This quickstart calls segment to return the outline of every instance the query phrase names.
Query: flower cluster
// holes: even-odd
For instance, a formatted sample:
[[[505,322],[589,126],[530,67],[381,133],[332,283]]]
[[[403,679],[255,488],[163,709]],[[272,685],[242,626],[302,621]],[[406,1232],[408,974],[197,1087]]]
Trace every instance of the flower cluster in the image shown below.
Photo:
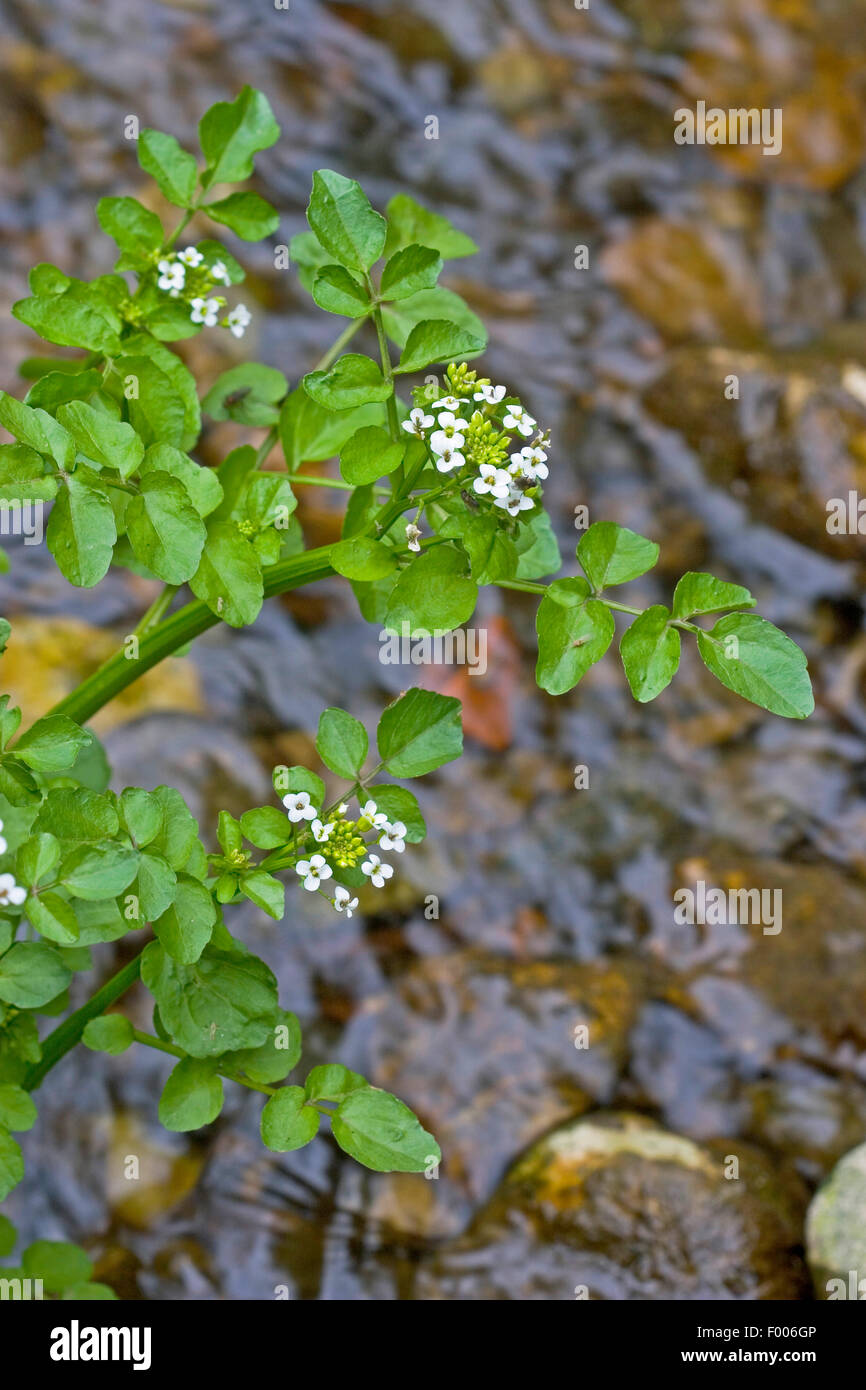
[[[328,893],[321,886],[334,876],[334,870],[350,870],[359,867],[373,886],[382,887],[393,875],[393,866],[370,849],[374,841],[382,850],[400,853],[404,852],[407,826],[399,821],[391,822],[371,798],[361,807],[358,820],[347,818],[348,805],[344,802],[330,812],[321,811],[313,804],[309,793],[301,791],[287,794],[283,799],[289,821],[309,832],[321,851],[296,861],[295,869],[307,891]],[[333,906],[350,919],[359,902],[344,886],[337,884],[334,889]]]
[[[548,477],[547,456],[549,436],[516,398],[508,396],[506,387],[481,378],[464,363],[449,365],[446,376],[449,393],[430,403],[427,387],[415,392],[416,405],[403,425],[403,430],[424,440],[439,473],[456,476],[470,485],[477,499],[485,499],[512,517],[534,509],[540,482]],[[413,524],[405,529],[410,550],[420,550],[418,528]]]
[[[252,319],[246,305],[240,304],[221,317],[228,301],[220,294],[212,294],[217,285],[228,286],[232,282],[226,264],[219,260],[210,265],[206,264],[204,255],[193,245],[179,252],[160,257],[157,263],[157,287],[174,299],[181,298],[190,307],[190,320],[197,325],[227,327],[236,338],[241,338]]]

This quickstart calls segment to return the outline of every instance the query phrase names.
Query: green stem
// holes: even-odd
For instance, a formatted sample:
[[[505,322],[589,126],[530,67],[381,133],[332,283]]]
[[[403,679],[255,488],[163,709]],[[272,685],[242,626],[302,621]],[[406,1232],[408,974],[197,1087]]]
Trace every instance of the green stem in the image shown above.
[[[42,1055],[39,1062],[29,1066],[22,1083],[26,1090],[35,1090],[55,1064],[79,1042],[87,1022],[101,1014],[133,985],[139,977],[142,952],[138,955],[112,977],[82,1006],[61,1023],[42,1043]]]
[[[151,604],[134,630],[134,635],[141,637],[162,619],[179,589],[179,586],[166,585]]]
[[[385,328],[380,305],[375,302],[372,313],[377,336],[384,380],[391,389],[386,404],[389,431],[393,442],[399,442],[400,438],[399,422],[392,367]],[[396,491],[402,491],[403,476],[402,465],[396,471]],[[367,283],[371,296],[375,295],[375,288],[368,274]]]

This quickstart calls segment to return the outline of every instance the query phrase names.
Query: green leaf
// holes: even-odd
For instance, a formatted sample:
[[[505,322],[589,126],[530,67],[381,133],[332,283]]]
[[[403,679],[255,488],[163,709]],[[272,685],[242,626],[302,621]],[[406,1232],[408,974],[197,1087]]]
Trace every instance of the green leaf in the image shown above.
[[[240,882],[241,893],[263,911],[276,920],[282,920],[285,914],[285,885],[263,869],[244,874]]]
[[[245,1049],[228,1055],[224,1061],[233,1070],[239,1070],[250,1079],[259,1083],[270,1084],[282,1080],[293,1070],[300,1058],[302,1041],[300,1026],[296,1015],[287,1011],[278,1010],[267,1041],[257,1048]]]
[[[603,656],[613,639],[615,626],[612,614],[606,606],[589,596],[589,587],[583,579],[569,578],[552,582],[539,605],[536,620],[539,653],[536,669],[536,683],[551,694],[562,694],[576,685],[589,668]]]
[[[137,877],[129,887],[129,894],[138,898],[142,922],[152,923],[163,916],[174,901],[176,893],[177,876],[175,871],[160,854],[155,853],[148,849],[140,854]]]
[[[747,588],[719,580],[708,574],[700,572],[687,572],[678,582],[673,597],[673,616],[678,619],[687,619],[695,614],[709,614],[733,608],[753,607],[756,601]]]
[[[436,249],[424,245],[412,244],[396,252],[387,263],[383,271],[380,287],[380,296],[390,300],[399,300],[407,298],[423,290],[433,288],[443,267],[442,257]]]
[[[92,736],[66,716],[52,715],[39,720],[18,739],[13,753],[32,769],[41,772],[57,771],[72,767],[82,748],[90,744]]]
[[[136,470],[144,455],[144,444],[131,425],[113,419],[83,401],[71,401],[58,408],[57,418],[74,439],[79,452],[92,461],[102,466],[116,470],[126,479]]]
[[[410,843],[419,843],[426,837],[426,825],[414,794],[405,788],[388,784],[380,783],[369,789],[378,811],[384,813],[390,823],[401,822],[406,826],[406,840]]]
[[[207,163],[207,170],[201,185],[207,189],[216,183],[244,181],[252,175],[254,154],[271,146],[278,140],[280,132],[265,94],[245,85],[234,102],[220,102],[211,107],[199,123],[199,138]]]
[[[94,901],[116,896],[129,886],[136,874],[138,865],[138,853],[134,850],[115,843],[104,846],[82,846],[74,850],[63,862],[59,872],[60,880],[74,897]]]
[[[65,579],[77,587],[92,587],[102,579],[109,569],[117,534],[113,510],[107,497],[92,484],[96,476],[81,466],[74,474],[69,475],[53,507],[46,530],[46,543]]]
[[[17,301],[12,307],[13,316],[28,326],[46,341],[65,346],[75,346],[102,353],[115,354],[120,351],[121,319],[107,302],[85,302],[65,294],[40,295]]]
[[[385,219],[372,209],[368,199],[358,183],[330,170],[324,169],[314,173],[311,198],[307,211],[307,220],[321,245],[341,264],[351,269],[365,271],[382,255],[387,230]]]
[[[162,830],[150,844],[150,850],[163,856],[173,869],[180,870],[184,868],[197,840],[198,824],[188,809],[181,795],[174,787],[157,786],[152,794],[160,804],[162,811]]]
[[[183,452],[173,446],[157,443],[147,450],[139,470],[139,476],[142,480],[150,473],[164,473],[176,478],[183,486],[200,517],[208,516],[221,503],[223,496],[222,487],[215,471],[200,465]]]
[[[369,358],[360,354],[345,354],[327,371],[315,371],[303,377],[303,385],[309,396],[319,405],[326,409],[347,410],[374,402],[383,402],[392,394],[393,386],[384,380],[379,366]]]
[[[795,643],[772,624],[756,615],[733,613],[721,619],[709,633],[701,632],[698,637],[698,648],[705,665],[726,687],[747,700],[773,713],[790,718],[805,718],[814,710],[814,701],[805,655]]]
[[[126,514],[127,532],[135,557],[159,578],[170,584],[179,585],[190,579],[197,572],[206,538],[205,526],[181,482],[169,474],[155,471],[141,479],[139,494],[131,499]]]
[[[85,948],[100,943],[118,940],[137,924],[126,919],[122,914],[115,899],[108,899],[100,902],[89,903],[79,899],[76,904],[76,916],[79,927],[78,947]]]
[[[25,915],[42,937],[63,946],[75,944],[79,937],[79,928],[74,909],[69,902],[52,892],[44,892],[37,896],[30,895],[25,904]]]
[[[182,965],[191,965],[198,961],[211,938],[217,915],[217,910],[210,893],[203,883],[185,874],[179,874],[173,902],[163,914],[152,923],[155,935],[169,956]]]
[[[286,768],[279,767],[274,770],[273,779],[275,790],[282,797],[289,793],[305,791],[309,794],[312,805],[319,809],[323,807],[325,799],[325,785],[321,778],[304,767],[298,765]]]
[[[0,959],[0,999],[18,1008],[39,1008],[58,996],[66,987],[72,977],[55,948],[38,942],[17,942]]]
[[[102,373],[95,369],[73,373],[58,371],[53,371],[41,377],[28,391],[25,404],[52,412],[60,405],[75,399],[84,399],[95,394],[101,389],[103,382]]]
[[[37,1109],[28,1092],[18,1085],[12,1084],[0,1084],[0,1123],[10,1131],[28,1132],[37,1120]]]
[[[360,722],[344,710],[332,707],[323,711],[319,720],[316,742],[316,748],[322,760],[328,768],[344,779],[354,782],[362,768],[368,754],[368,738],[366,730]]]
[[[138,848],[142,848],[151,842],[159,834],[162,824],[162,809],[158,800],[152,793],[140,788],[125,788],[121,794],[119,806],[122,823]]]
[[[11,1253],[17,1242],[17,1233],[16,1229],[10,1220],[4,1215],[0,1213],[0,1258],[5,1258]]]
[[[325,1064],[313,1068],[307,1076],[304,1089],[308,1101],[341,1101],[347,1096],[358,1090],[369,1088],[369,1084],[364,1077],[339,1064]]]
[[[18,880],[29,887],[35,885],[51,871],[59,861],[61,852],[59,843],[53,835],[44,833],[30,836],[18,849],[16,864],[16,872]]]
[[[423,1129],[413,1112],[401,1101],[384,1091],[369,1088],[353,1091],[343,1100],[332,1118],[333,1134],[340,1148],[365,1166],[378,1172],[423,1172],[441,1160],[440,1150],[432,1136]]]
[[[60,1293],[69,1286],[88,1282],[93,1271],[92,1262],[81,1248],[70,1243],[40,1240],[27,1247],[22,1254],[22,1265],[26,1277],[42,1280],[45,1290],[50,1293]]]
[[[461,755],[462,749],[461,707],[459,700],[414,687],[402,695],[385,709],[378,724],[377,741],[380,755],[389,773],[395,776],[409,778],[422,775]]]
[[[279,413],[275,407],[287,395],[288,383],[283,373],[274,368],[258,363],[242,363],[221,374],[203,399],[202,408],[215,420],[233,419],[239,423],[254,425],[270,425],[277,420]]]
[[[425,208],[408,195],[400,193],[391,199],[387,207],[388,232],[385,252],[390,257],[399,249],[415,243],[434,249],[445,259],[455,259],[474,254],[479,250],[473,240],[458,230],[444,217]]]
[[[594,522],[582,536],[577,547],[577,557],[595,592],[599,592],[609,586],[623,583],[638,577],[653,567],[658,559],[659,545],[614,522]]]
[[[218,950],[209,945],[195,965],[185,965],[171,959],[159,943],[154,942],[144,949],[141,970],[142,981],[156,999],[163,1024],[175,1042],[193,1057],[216,1056],[224,1052],[262,1045],[268,1038],[278,1004],[276,980],[264,962],[252,955]],[[2,959],[0,959],[0,990],[2,986]]]
[[[125,355],[115,359],[115,368],[127,393],[138,390],[138,400],[133,396],[128,403],[130,417],[147,444],[167,441],[183,451],[192,448],[198,437],[201,425],[196,379],[175,352],[145,331],[124,339]],[[157,369],[156,373],[145,368],[147,362]]]
[[[352,275],[345,267],[338,265],[327,265],[317,275],[312,287],[312,298],[323,310],[351,318],[361,318],[372,312],[369,294],[365,286]]]
[[[190,209],[194,203],[197,178],[197,167],[195,158],[180,146],[174,136],[152,129],[146,129],[140,132],[138,143],[138,156],[140,167],[155,179],[161,191],[168,201],[181,208]]]
[[[18,1144],[5,1128],[0,1127],[0,1201],[4,1200],[9,1193],[22,1179],[24,1175],[24,1164],[22,1152]]]
[[[204,601],[215,614],[231,627],[243,627],[255,621],[263,602],[263,585],[261,565],[254,548],[232,523],[218,523],[210,527],[199,567],[189,584],[196,597]]]
[[[51,457],[62,467],[70,466],[74,460],[75,454],[74,442],[66,429],[44,410],[30,407],[4,392],[0,392],[0,423],[23,444],[28,446],[39,454]]]
[[[383,322],[388,335],[401,349],[405,348],[412,331],[423,322],[447,320],[452,326],[476,341],[479,346],[471,351],[465,351],[460,355],[466,359],[477,357],[487,344],[487,334],[484,325],[480,319],[469,307],[460,295],[440,285],[428,290],[423,290],[405,299],[382,305]]]
[[[188,384],[168,361],[141,354],[124,356],[115,360],[115,367],[129,393],[126,399],[131,422],[146,447],[161,442],[181,448],[188,437],[188,428],[193,417],[191,404],[186,397]],[[197,421],[198,403],[196,399],[195,416]],[[174,355],[167,350],[170,359]]]
[[[410,333],[395,372],[401,374],[419,370],[431,364],[454,360],[481,350],[484,345],[483,341],[446,320],[426,320],[417,324]]]
[[[404,445],[400,442],[392,442],[388,431],[378,426],[367,426],[356,431],[344,444],[340,454],[340,469],[344,479],[354,486],[365,485],[391,473],[400,465],[404,455]]]
[[[219,201],[205,204],[203,210],[214,220],[229,227],[240,238],[247,241],[261,240],[274,232],[279,225],[279,213],[276,208],[255,192],[236,192]]]
[[[303,1147],[315,1137],[320,1123],[320,1113],[307,1104],[304,1089],[298,1086],[281,1087],[267,1102],[261,1115],[261,1137],[264,1144],[274,1152],[288,1152]]]
[[[160,1122],[168,1131],[185,1132],[198,1129],[213,1122],[219,1116],[223,1103],[223,1083],[214,1070],[214,1063],[193,1058],[185,1058],[180,1060],[167,1079],[159,1102],[158,1113]]]
[[[680,658],[680,636],[677,629],[669,627],[670,612],[665,605],[653,605],[640,614],[622,637],[620,647],[622,661],[632,694],[638,702],[645,703],[654,699],[667,687],[677,670]]]
[[[242,833],[247,840],[257,848],[272,849],[286,845],[291,839],[291,826],[284,812],[272,806],[251,809],[240,816],[240,825]]]
[[[50,789],[45,798],[32,828],[33,833],[49,832],[63,842],[102,842],[116,837],[119,827],[119,820],[109,797],[82,787]]]
[[[34,502],[51,500],[57,495],[58,485],[55,477],[46,473],[44,459],[27,445],[0,445],[0,498],[12,502],[19,501],[23,507]]]
[[[467,621],[472,616],[477,600],[478,584],[466,574],[467,566],[466,554],[454,544],[439,545],[416,556],[400,574],[392,591],[384,625],[390,631],[401,633],[403,623],[408,623],[410,632],[448,631]]]
[[[549,515],[543,510],[536,510],[527,522],[521,524],[514,542],[518,557],[516,577],[527,580],[535,580],[558,572],[562,565],[560,550],[553,531]]]
[[[514,542],[503,528],[498,517],[489,513],[468,516],[464,507],[459,512],[451,516],[438,529],[439,535],[456,538],[469,556],[472,577],[479,585],[496,583],[500,580],[514,578],[517,572],[518,558]]]
[[[133,197],[102,197],[97,204],[96,215],[102,230],[113,239],[124,254],[121,258],[121,268],[130,269],[149,265],[151,253],[162,247],[164,236],[162,224],[158,216],[146,208]]]
[[[89,1020],[85,1027],[82,1037],[82,1043],[91,1050],[106,1053],[110,1055],[119,1055],[128,1049],[134,1041],[133,1027],[129,1020],[123,1015],[116,1013],[109,1013]]]
[[[280,437],[289,473],[296,471],[300,463],[321,461],[335,456],[349,437],[360,427],[380,423],[384,417],[384,408],[380,403],[367,404],[350,411],[336,411],[325,408],[316,403],[301,385],[288,396],[280,414]]]
[[[351,580],[368,581],[379,579],[395,570],[397,563],[396,555],[393,549],[370,537],[355,537],[337,543],[331,547],[330,562],[335,571]]]

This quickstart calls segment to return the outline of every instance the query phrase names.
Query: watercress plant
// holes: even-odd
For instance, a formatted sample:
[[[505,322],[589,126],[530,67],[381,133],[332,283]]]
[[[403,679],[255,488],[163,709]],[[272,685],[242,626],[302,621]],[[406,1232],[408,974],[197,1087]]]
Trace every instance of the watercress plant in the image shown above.
[[[670,603],[641,610],[609,595],[656,564],[658,545],[609,521],[589,526],[576,548],[582,575],[554,578],[562,559],[542,498],[552,443],[517,395],[470,365],[485,349],[485,328],[459,295],[437,284],[445,261],[474,253],[471,239],[404,194],[376,212],[357,183],[329,169],[314,174],[307,231],[291,240],[290,257],[317,306],[347,322],[322,360],[293,387],[276,367],[250,362],[225,371],[203,394],[172,343],[215,328],[242,337],[252,315],[234,295],[244,270],[221,241],[186,231],[209,220],[250,242],[275,233],[279,212],[253,191],[223,189],[250,178],[255,155],[277,141],[279,130],[265,96],[246,87],[234,101],[217,103],[200,122],[201,159],[160,131],[141,132],[138,162],[181,215],[172,229],[135,197],[103,198],[96,217],[120,250],[113,271],[85,282],[52,265],[37,265],[14,315],[51,343],[77,354],[30,357],[20,371],[31,384],[23,401],[0,392],[0,420],[16,441],[0,446],[0,501],[11,507],[52,502],[45,541],[68,582],[92,588],[114,564],[164,584],[118,652],[46,716],[27,726],[5,696],[0,707],[0,1199],[21,1180],[24,1156],[12,1132],[29,1128],[37,1116],[31,1094],[75,1044],[117,1055],[138,1044],[175,1059],[159,1104],[159,1119],[170,1130],[199,1129],[219,1116],[226,1080],[263,1094],[261,1138],[279,1153],[310,1143],[326,1117],[338,1146],[374,1171],[431,1172],[441,1159],[436,1142],[402,1101],[337,1063],[297,1073],[302,1053],[299,1020],[282,1006],[274,973],[230,932],[231,907],[246,899],[279,922],[288,886],[323,898],[323,911],[351,914],[390,880],[403,852],[426,834],[417,799],[401,782],[430,773],[462,752],[459,701],[413,688],[383,710],[371,756],[367,729],[345,710],[324,710],[315,740],[319,759],[343,786],[332,798],[312,767],[277,767],[272,804],[218,817],[215,849],[173,787],[109,789],[109,768],[86,722],[124,687],[218,621],[237,628],[254,622],[265,599],[337,573],[352,585],[362,617],[389,630],[450,630],[470,620],[482,584],[538,594],[538,684],[553,695],[568,692],[612,644],[617,611],[634,617],[619,645],[626,678],[637,701],[655,699],[677,671],[682,633],[694,637],[705,665],[731,690],[779,715],[802,718],[813,709],[805,658],[791,639],[749,610],[755,602],[745,588],[696,572],[682,576]],[[39,1241],[23,1253],[22,1267],[60,1296],[112,1296],[74,1246]],[[342,488],[348,496],[340,542],[309,549],[295,513],[298,486]],[[195,460],[202,415],[266,431],[258,447],[241,443],[213,470]],[[74,1011],[67,1012],[71,977],[93,970],[92,949],[128,938],[133,957]],[[154,1000],[152,1032],[136,1028],[118,1004],[139,978]],[[304,466],[337,457],[340,478],[318,476]],[[365,329],[376,356],[346,348]],[[13,1248],[10,1224],[0,1217],[4,1254]],[[15,635],[0,619],[0,652]],[[47,1034],[39,1019],[64,1016]],[[710,629],[693,619],[722,614]]]

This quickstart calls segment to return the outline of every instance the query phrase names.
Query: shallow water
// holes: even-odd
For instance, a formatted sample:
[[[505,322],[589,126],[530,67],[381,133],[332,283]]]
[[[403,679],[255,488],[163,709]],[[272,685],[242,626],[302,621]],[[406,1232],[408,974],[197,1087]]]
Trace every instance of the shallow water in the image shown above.
[[[300,229],[312,170],[327,164],[358,178],[379,205],[401,188],[452,217],[482,248],[445,275],[489,324],[488,373],[513,385],[555,438],[548,500],[567,556],[573,553],[576,504],[661,540],[661,564],[632,601],[662,602],[684,569],[705,569],[749,586],[761,611],[806,647],[819,704],[807,724],[787,723],[730,698],[688,652],[673,686],[651,707],[633,705],[615,659],[600,663],[574,693],[554,701],[534,688],[533,601],[511,592],[486,590],[482,610],[491,635],[487,678],[430,670],[421,679],[466,701],[467,755],[419,787],[430,839],[406,856],[402,884],[372,915],[334,924],[297,895],[284,925],[241,910],[233,928],[278,971],[283,999],[302,1017],[310,1062],[338,1057],[404,1097],[439,1136],[447,1159],[438,1183],[363,1174],[323,1139],[295,1156],[261,1152],[256,1098],[234,1095],[205,1139],[166,1135],[154,1124],[164,1060],[75,1053],[44,1086],[40,1126],[27,1137],[28,1178],[11,1207],[28,1236],[80,1238],[125,1298],[271,1297],[279,1284],[301,1299],[489,1297],[484,1211],[508,1167],[545,1130],[598,1106],[636,1109],[691,1139],[750,1143],[772,1170],[812,1187],[866,1130],[866,802],[862,540],[826,533],[826,501],[865,484],[866,434],[862,320],[866,281],[866,173],[864,169],[866,7],[861,0],[673,0],[573,6],[520,0],[258,6],[15,0],[5,15],[0,378],[10,390],[33,338],[7,314],[37,259],[89,276],[109,268],[111,251],[92,218],[97,196],[139,191],[134,149],[122,136],[127,113],[189,141],[201,111],[249,81],[269,93],[284,138],[259,160],[261,191],[282,209],[281,241]],[[270,605],[252,632],[213,632],[102,719],[117,784],[175,782],[205,823],[268,798],[270,766],[309,757],[320,708],[338,702],[368,722],[418,671],[379,663],[377,631],[360,622],[347,587],[336,581]],[[95,628],[124,632],[150,599],[141,581],[113,577],[91,593],[70,591],[40,549],[20,549],[0,587],[1,611],[27,617],[28,652],[3,658],[7,680],[30,712],[49,705],[106,644]],[[334,330],[264,246],[243,246],[255,332],[235,349],[299,377],[330,342]],[[783,888],[785,922],[776,938],[752,928],[674,926],[672,891],[695,880]],[[672,110],[697,101],[784,107],[784,152],[674,145]],[[549,1297],[571,1298],[572,1270],[548,1230],[520,1255]],[[229,364],[233,345],[214,333],[190,344],[190,360],[205,381]],[[333,497],[304,496],[303,520],[315,542],[337,537]],[[475,1244],[455,1286],[436,1262],[468,1230]],[[220,426],[205,439],[201,457],[213,463],[241,434]],[[124,1153],[140,1152],[146,1179],[133,1195],[119,1174]],[[591,1017],[600,1045],[575,1050],[573,1028]],[[424,920],[425,895],[440,896],[440,920]],[[590,790],[574,790],[574,766],[589,766]],[[723,397],[728,374],[740,376],[740,401]],[[576,245],[589,246],[590,269],[574,269]],[[429,115],[439,117],[439,140],[423,137]]]

